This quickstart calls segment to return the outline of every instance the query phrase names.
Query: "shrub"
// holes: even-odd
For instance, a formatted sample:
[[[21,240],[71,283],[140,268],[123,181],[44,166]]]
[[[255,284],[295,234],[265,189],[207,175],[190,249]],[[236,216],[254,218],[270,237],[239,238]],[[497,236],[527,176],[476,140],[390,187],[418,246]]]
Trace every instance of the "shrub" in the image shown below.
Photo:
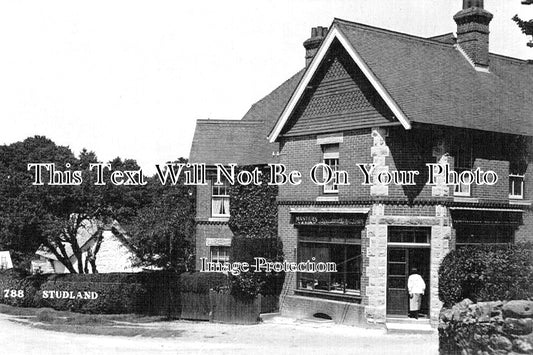
[[[256,272],[252,267],[249,272],[230,276],[231,294],[241,300],[246,301],[254,298],[260,293],[264,295],[279,295],[283,286],[284,278],[284,272]],[[283,260],[282,247],[280,239],[276,237],[259,238],[247,236],[237,235],[232,238],[232,245],[229,259],[233,262],[246,262],[254,266],[256,257],[261,257],[274,262]]]
[[[227,277],[225,274],[212,272],[208,273],[200,272],[190,272],[181,274],[179,278],[181,292],[191,292],[196,293],[209,294],[209,290],[215,288],[219,288],[223,286],[227,286]]]
[[[502,246],[486,245],[465,247],[451,252],[445,257],[439,269],[439,297],[445,307],[449,307],[468,297],[475,302],[495,300],[506,300],[525,299],[533,296],[530,284],[533,277],[533,264],[532,257],[533,249],[531,244],[518,244]]]

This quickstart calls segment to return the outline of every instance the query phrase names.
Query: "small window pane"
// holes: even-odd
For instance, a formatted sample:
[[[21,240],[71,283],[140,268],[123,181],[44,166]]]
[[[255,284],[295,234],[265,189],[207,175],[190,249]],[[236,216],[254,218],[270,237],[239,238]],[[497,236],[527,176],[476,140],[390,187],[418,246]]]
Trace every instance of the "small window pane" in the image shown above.
[[[388,267],[388,272],[389,276],[401,276],[405,275],[405,263],[393,263],[389,262]]]
[[[403,277],[389,277],[388,281],[389,283],[389,288],[397,289],[401,289],[405,290],[407,287],[406,283],[405,276],[401,276]]]
[[[430,230],[426,228],[408,228],[390,227],[388,231],[388,242],[393,243],[429,243]]]
[[[391,249],[389,252],[389,261],[394,262],[405,262],[406,260],[406,254],[405,250],[401,249]]]
[[[229,262],[229,247],[225,246],[214,246],[210,248],[211,259],[210,257],[211,262],[218,263]]]

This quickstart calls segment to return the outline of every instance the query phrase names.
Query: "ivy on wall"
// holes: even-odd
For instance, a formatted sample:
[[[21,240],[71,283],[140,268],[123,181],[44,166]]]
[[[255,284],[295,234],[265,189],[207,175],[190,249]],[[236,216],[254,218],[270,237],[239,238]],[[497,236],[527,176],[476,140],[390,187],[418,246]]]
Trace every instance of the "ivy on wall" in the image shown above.
[[[278,219],[276,198],[278,194],[278,187],[268,185],[270,174],[268,167],[245,166],[236,168],[235,175],[244,170],[251,172],[256,168],[261,172],[260,185],[251,184],[247,185],[237,184],[231,186],[229,190],[230,196],[230,213],[229,226],[234,235],[231,248],[230,261],[247,262],[251,265],[255,263],[254,257],[262,257],[270,261],[283,261],[282,243],[278,235]],[[235,297],[244,300],[253,299],[258,293],[265,294],[280,294],[284,278],[284,273],[256,273],[251,271],[230,278],[231,292]]]
[[[253,238],[269,238],[277,236],[277,209],[276,198],[278,194],[278,186],[273,185],[269,187],[270,173],[268,167],[257,167],[262,172],[261,179],[261,185],[257,185],[251,184],[246,186],[241,184],[237,184],[230,186],[230,214],[229,227],[235,235],[247,236]],[[243,170],[251,172],[256,168],[255,166],[236,167],[236,174]]]

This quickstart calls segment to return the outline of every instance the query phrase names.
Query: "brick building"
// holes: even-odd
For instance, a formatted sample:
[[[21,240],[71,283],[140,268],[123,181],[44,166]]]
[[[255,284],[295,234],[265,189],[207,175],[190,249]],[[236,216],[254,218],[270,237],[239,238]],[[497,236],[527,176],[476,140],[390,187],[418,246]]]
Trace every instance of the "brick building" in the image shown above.
[[[253,105],[241,120],[198,120],[196,126],[189,158],[190,163],[202,163],[207,165],[207,185],[198,185],[196,191],[197,204],[196,217],[196,268],[200,269],[200,258],[206,258],[212,261],[227,261],[229,257],[229,248],[233,234],[228,226],[229,214],[229,196],[227,188],[227,183],[223,186],[217,186],[213,184],[215,164],[257,165],[264,165],[278,162],[279,158],[273,153],[278,152],[280,146],[276,143],[269,143],[267,137],[303,73],[302,69],[268,95]]]
[[[337,19],[327,28],[314,28],[310,39],[304,42],[307,67],[253,107],[240,122],[198,121],[191,152],[192,161],[211,163],[269,163],[274,159],[268,151],[277,150],[276,158],[290,170],[298,170],[304,174],[301,185],[280,185],[278,200],[278,226],[286,261],[334,261],[337,265],[337,273],[288,273],[280,302],[281,313],[301,317],[323,312],[341,324],[384,323],[389,316],[407,316],[408,298],[406,284],[409,271],[416,266],[427,284],[422,312],[433,324],[437,323],[441,304],[438,298],[438,268],[444,256],[454,248],[477,243],[510,243],[533,239],[531,139],[533,135],[533,66],[530,62],[488,53],[489,25],[493,15],[483,8],[483,1],[464,0],[462,9],[453,18],[457,24],[457,37],[452,34],[423,38]],[[211,259],[219,257],[217,245],[228,245],[232,235],[224,221],[213,215],[217,192],[210,186],[198,189],[197,255],[206,255],[211,245]],[[444,173],[437,174],[434,184],[428,184],[429,174],[427,164],[439,163],[458,173],[480,170],[494,172],[499,179],[492,185],[447,184]],[[380,183],[377,178],[396,171],[419,171],[411,184]],[[335,177],[320,186],[312,182],[306,175],[314,165],[321,163],[317,177],[325,180],[329,171]],[[362,185],[364,174],[358,164],[373,164],[369,185]],[[340,171],[347,171],[349,185],[342,182]],[[261,138],[270,129],[268,142]]]

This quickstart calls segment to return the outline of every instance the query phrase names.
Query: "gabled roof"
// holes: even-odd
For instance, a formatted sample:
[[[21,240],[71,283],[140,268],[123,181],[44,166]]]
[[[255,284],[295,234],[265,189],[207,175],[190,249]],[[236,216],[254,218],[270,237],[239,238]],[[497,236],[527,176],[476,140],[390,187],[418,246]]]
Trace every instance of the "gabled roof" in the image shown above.
[[[406,129],[410,128],[411,123],[431,124],[523,135],[533,135],[533,66],[526,61],[490,54],[489,73],[476,70],[455,45],[445,36],[439,36],[429,39],[404,34],[346,21],[335,18],[328,34],[281,115],[269,137],[271,142],[276,141],[303,93],[308,81],[312,78],[328,48],[336,37],[338,39]]]
[[[251,107],[241,120],[197,120],[194,136],[189,157],[190,163],[204,163],[208,165],[234,163],[240,165],[268,164],[275,161],[272,153],[278,150],[278,143],[268,143],[267,136],[286,104],[303,73],[301,70]]]

